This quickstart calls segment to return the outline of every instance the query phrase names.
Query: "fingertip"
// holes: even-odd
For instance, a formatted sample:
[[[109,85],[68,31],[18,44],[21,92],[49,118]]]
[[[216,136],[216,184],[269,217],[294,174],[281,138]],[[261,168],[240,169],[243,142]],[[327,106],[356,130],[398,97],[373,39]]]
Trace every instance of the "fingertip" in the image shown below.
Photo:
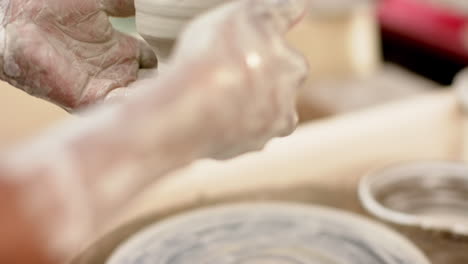
[[[139,60],[140,68],[154,68],[158,66],[158,60],[156,55],[149,45],[145,42],[141,40],[139,40]]]
[[[110,91],[105,97],[104,100],[107,103],[115,103],[120,102],[124,99],[128,97],[132,90],[125,87],[120,87]]]
[[[299,118],[298,114],[296,110],[294,110],[288,114],[285,118],[283,122],[280,127],[279,132],[277,136],[280,137],[286,137],[292,134],[296,129],[299,122]]]
[[[260,16],[265,17],[262,22],[275,26],[278,30],[282,32],[286,32],[300,21],[301,21],[305,14],[308,6],[308,0],[266,0],[262,1],[254,0],[250,0],[248,6],[256,6]]]

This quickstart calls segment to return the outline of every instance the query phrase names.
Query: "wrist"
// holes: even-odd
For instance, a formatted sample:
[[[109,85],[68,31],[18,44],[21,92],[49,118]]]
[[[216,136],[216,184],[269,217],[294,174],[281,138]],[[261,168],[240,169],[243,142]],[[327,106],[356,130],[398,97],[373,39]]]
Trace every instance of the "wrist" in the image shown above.
[[[69,149],[75,152],[74,156],[79,156],[82,164],[77,166],[82,170],[81,175],[85,175],[90,198],[94,207],[93,211],[97,213],[96,219],[104,220],[109,215],[119,210],[129,200],[139,193],[147,186],[172,171],[183,167],[198,159],[206,157],[208,152],[206,148],[209,144],[206,139],[199,104],[200,100],[196,100],[184,93],[167,96],[158,92],[153,92],[159,89],[152,86],[152,91],[142,96],[131,97],[124,104],[111,106],[112,110],[107,110],[108,114],[95,115],[87,118],[100,119],[87,125],[80,125],[88,127],[88,132],[81,131],[81,136],[72,139],[74,147]],[[173,92],[178,88],[171,86]],[[93,163],[97,166],[88,166]]]
[[[138,140],[141,144],[140,149],[144,149],[148,153],[153,153],[152,158],[161,159],[160,154],[170,158],[175,157],[187,161],[208,157],[211,152],[212,144],[213,123],[210,117],[211,112],[209,99],[213,97],[208,94],[206,87],[209,81],[199,76],[207,76],[206,72],[202,75],[195,73],[193,67],[182,69],[180,64],[175,71],[168,69],[157,81],[157,85],[152,87],[148,82],[148,87],[138,87],[138,89],[150,88],[138,98],[132,98],[130,103],[125,106],[127,109],[123,111],[127,114],[129,119],[132,118],[135,126],[145,128],[139,131]]]

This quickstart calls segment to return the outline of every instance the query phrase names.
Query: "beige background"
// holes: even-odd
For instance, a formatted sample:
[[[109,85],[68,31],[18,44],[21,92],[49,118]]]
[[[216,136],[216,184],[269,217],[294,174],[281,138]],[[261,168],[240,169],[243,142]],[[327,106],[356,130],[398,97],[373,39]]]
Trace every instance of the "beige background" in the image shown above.
[[[20,140],[38,133],[42,129],[59,120],[66,118],[68,114],[63,110],[56,106],[48,102],[30,96],[22,91],[15,88],[4,82],[0,82],[0,149],[4,148]]]

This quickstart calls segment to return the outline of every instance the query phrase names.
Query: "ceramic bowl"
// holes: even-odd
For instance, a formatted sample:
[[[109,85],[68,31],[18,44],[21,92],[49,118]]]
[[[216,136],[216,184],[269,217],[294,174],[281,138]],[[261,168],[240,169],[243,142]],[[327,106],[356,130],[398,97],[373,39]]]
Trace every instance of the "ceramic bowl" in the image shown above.
[[[382,219],[396,224],[421,228],[428,230],[447,232],[460,236],[468,236],[468,167],[465,163],[449,162],[416,162],[390,167],[370,174],[362,179],[359,186],[359,197],[364,206],[369,212]]]

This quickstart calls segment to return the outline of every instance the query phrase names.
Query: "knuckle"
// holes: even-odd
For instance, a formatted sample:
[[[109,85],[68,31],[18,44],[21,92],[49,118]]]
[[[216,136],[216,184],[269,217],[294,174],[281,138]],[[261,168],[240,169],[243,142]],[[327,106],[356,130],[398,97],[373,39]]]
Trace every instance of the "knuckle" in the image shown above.
[[[297,126],[298,122],[298,116],[296,111],[292,111],[285,115],[285,117],[280,120],[277,127],[277,136],[282,137],[288,136],[289,135],[294,131]]]
[[[248,151],[246,152],[256,152],[260,151],[264,149],[267,142],[269,141],[270,137],[261,137],[261,138],[254,140],[247,144],[246,148]]]
[[[307,79],[309,77],[310,67],[308,61],[305,56],[302,55],[302,54],[295,50],[291,50],[291,54],[288,58],[289,62],[289,68],[293,77],[294,80],[297,81],[298,85],[299,86],[303,84]]]

